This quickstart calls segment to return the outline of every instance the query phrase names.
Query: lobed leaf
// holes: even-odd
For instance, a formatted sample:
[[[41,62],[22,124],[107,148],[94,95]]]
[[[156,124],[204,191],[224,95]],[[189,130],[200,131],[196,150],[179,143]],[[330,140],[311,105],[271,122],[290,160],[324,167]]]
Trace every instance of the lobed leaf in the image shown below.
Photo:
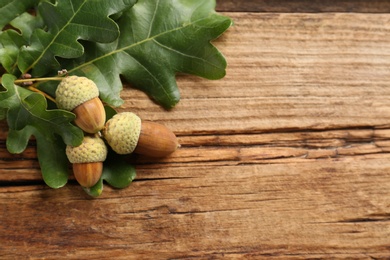
[[[51,71],[61,69],[55,57],[72,58],[76,58],[82,55],[84,51],[83,47],[78,41],[81,39],[90,41],[107,43],[113,41],[118,38],[119,34],[118,25],[109,16],[123,11],[131,7],[137,0],[113,0],[109,1],[103,0],[61,0],[54,3],[44,1],[38,6],[38,10],[44,21],[48,30],[38,29],[32,33],[30,45],[23,48],[20,53],[18,61],[18,65],[21,71],[25,73],[31,70],[34,76],[42,76]]]
[[[209,42],[218,37],[231,26],[232,22],[230,18],[215,13],[215,0],[140,0],[117,20],[121,33],[120,38],[116,41],[108,44],[90,43],[85,43],[86,48],[85,55],[77,61],[68,62],[63,60],[63,67],[72,68],[68,71],[74,74],[87,76],[96,82],[100,90],[102,99],[113,106],[118,106],[123,102],[120,98],[120,91],[122,90],[121,75],[134,86],[142,90],[166,108],[170,108],[176,105],[180,98],[175,76],[179,72],[188,73],[211,79],[219,79],[225,75],[226,61],[222,54]]]
[[[26,127],[20,130],[9,129],[7,137],[6,144],[8,151],[13,154],[19,154],[23,152],[26,148],[30,139],[31,136],[34,135],[34,128],[30,126],[26,126]]]
[[[20,48],[27,43],[19,33],[13,30],[9,30],[0,33],[0,62],[3,67],[8,73],[13,74],[17,74],[18,70],[16,64],[17,56],[18,58]]]
[[[40,0],[0,0],[0,27],[2,28],[8,24],[8,23],[21,14],[25,12],[30,8],[37,5],[38,4]]]
[[[0,63],[6,71],[11,74],[16,75],[20,74],[20,71],[18,70],[17,61],[20,50],[23,46],[28,45],[31,35],[34,30],[43,26],[41,16],[33,16],[27,13],[23,13],[12,21],[11,20],[11,24],[15,29],[9,29],[0,33]],[[14,30],[18,29],[18,31]]]
[[[13,27],[20,31],[21,36],[27,41],[28,43],[34,30],[39,28],[43,28],[46,26],[45,25],[42,18],[40,14],[32,15],[28,13],[23,13],[13,20],[10,23]]]

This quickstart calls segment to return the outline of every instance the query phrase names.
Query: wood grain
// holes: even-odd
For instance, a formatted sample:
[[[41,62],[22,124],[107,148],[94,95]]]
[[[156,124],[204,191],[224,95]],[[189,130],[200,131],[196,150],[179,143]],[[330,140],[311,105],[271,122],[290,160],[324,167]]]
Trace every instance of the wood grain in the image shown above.
[[[347,159],[334,161],[316,161],[298,164],[249,165],[223,166],[171,167],[156,169],[139,170],[139,179],[126,189],[118,191],[106,187],[103,197],[97,200],[87,200],[80,189],[72,185],[59,190],[51,190],[42,186],[10,187],[1,189],[0,200],[3,211],[0,230],[1,244],[0,257],[33,255],[37,257],[53,256],[71,259],[105,257],[153,258],[158,256],[162,258],[191,258],[277,256],[284,257],[294,252],[294,257],[303,256],[309,257],[340,256],[356,258],[367,256],[375,257],[389,250],[388,239],[390,232],[388,222],[390,217],[389,212],[390,178],[386,172],[390,166],[389,159]],[[373,185],[373,179],[382,180]]]
[[[307,13],[330,12],[344,12],[367,13],[390,13],[390,2],[386,0],[375,0],[371,1],[359,0],[293,0],[286,1],[280,0],[241,0],[237,1],[231,0],[217,0],[217,10],[223,12],[266,12],[289,13]]]
[[[6,149],[6,124],[2,122],[0,128],[0,259],[97,259],[235,259],[240,258],[305,259],[374,259],[390,257],[390,142],[389,115],[390,15],[362,13],[264,13],[228,12],[236,23],[226,34],[213,43],[225,54],[229,64],[224,80],[210,81],[186,75],[177,76],[183,99],[173,111],[163,110],[139,91],[126,87],[123,93],[125,103],[119,110],[137,112],[142,118],[166,124],[176,132],[183,147],[171,156],[160,160],[137,156],[128,159],[137,165],[137,178],[129,188],[118,190],[105,186],[103,195],[97,199],[90,199],[72,179],[64,188],[53,190],[44,185],[40,175],[33,139],[23,154],[11,156]]]

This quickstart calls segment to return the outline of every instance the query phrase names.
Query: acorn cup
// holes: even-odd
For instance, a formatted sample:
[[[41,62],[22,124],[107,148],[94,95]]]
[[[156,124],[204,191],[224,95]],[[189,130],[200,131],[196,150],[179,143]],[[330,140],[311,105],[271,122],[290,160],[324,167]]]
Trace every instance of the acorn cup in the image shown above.
[[[100,137],[94,136],[85,136],[81,145],[77,146],[78,147],[68,146],[66,148],[66,154],[70,162],[72,163],[73,173],[76,179],[80,185],[84,187],[89,188],[95,185],[99,180],[102,174],[103,168],[103,163],[106,159],[107,155],[107,148],[104,142]]]
[[[103,104],[99,98],[99,90],[94,82],[86,77],[68,76],[63,79],[58,86],[56,92],[56,101],[58,108],[73,112],[76,116],[74,123],[84,131],[93,134],[99,132],[104,127],[106,116]]]
[[[129,112],[125,112],[117,114],[108,120],[102,132],[103,137],[114,151],[119,154],[127,154],[136,153],[151,157],[163,157],[171,154],[180,146],[174,133],[164,125],[147,121],[142,121],[136,114]]]

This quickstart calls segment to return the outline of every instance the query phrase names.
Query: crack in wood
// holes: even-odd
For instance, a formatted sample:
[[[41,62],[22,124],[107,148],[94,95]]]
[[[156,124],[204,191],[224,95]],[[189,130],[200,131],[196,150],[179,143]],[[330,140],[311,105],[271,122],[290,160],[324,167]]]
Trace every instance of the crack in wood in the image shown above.
[[[356,218],[352,218],[338,221],[341,223],[358,223],[377,222],[390,222],[390,213],[382,213],[380,214],[370,214],[370,215],[366,217]]]
[[[390,217],[388,218],[379,219],[373,218],[362,218],[350,219],[339,221],[339,223],[359,223],[376,222],[388,222],[390,221]]]
[[[390,222],[390,213],[386,213],[382,214],[370,214],[369,216],[363,217],[351,218],[343,219],[335,221],[317,222],[308,222],[308,224],[312,224],[316,225],[321,224],[350,224],[359,223],[363,224],[368,223],[372,223],[381,222],[385,223]],[[350,231],[348,232],[356,233],[360,233],[363,231],[352,230],[354,231]]]

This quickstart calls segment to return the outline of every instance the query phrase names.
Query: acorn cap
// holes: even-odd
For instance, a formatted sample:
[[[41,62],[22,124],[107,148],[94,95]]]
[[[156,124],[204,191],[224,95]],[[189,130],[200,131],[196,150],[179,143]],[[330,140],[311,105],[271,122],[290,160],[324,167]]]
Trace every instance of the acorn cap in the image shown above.
[[[99,90],[96,85],[93,81],[85,77],[73,76],[68,76],[63,79],[58,86],[56,92],[56,100],[58,108],[66,110],[71,111],[75,108],[83,103],[99,96]]]
[[[103,140],[99,137],[85,136],[81,145],[76,147],[67,146],[66,150],[66,154],[68,158],[71,163],[84,163],[97,162],[101,162],[105,161],[107,154],[107,148]]]
[[[119,113],[114,116],[109,120],[107,122],[103,131],[103,136],[107,142],[114,151],[119,154],[127,154],[132,153],[135,149],[137,145],[139,138],[141,130],[141,119],[135,114],[131,112],[122,112],[124,113]]]

